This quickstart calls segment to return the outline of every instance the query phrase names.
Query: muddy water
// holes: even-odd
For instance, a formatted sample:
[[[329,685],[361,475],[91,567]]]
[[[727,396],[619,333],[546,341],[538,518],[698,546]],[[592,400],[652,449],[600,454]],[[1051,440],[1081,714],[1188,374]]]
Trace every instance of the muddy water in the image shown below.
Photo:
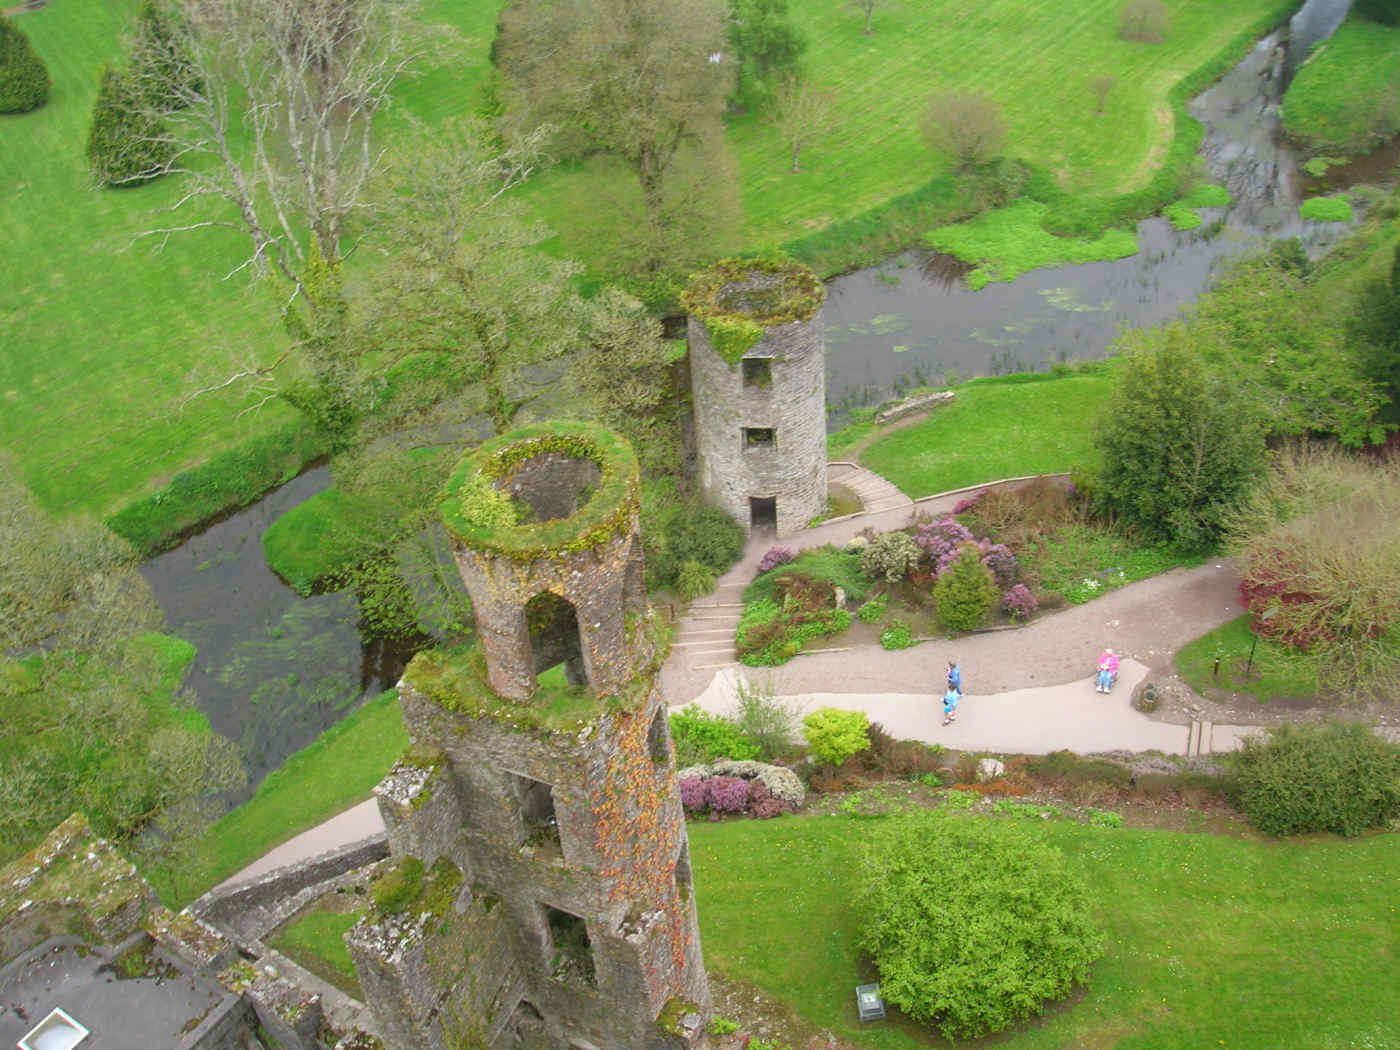
[[[177,548],[146,563],[142,570],[167,616],[166,630],[196,644],[199,653],[186,682],[215,730],[233,740],[243,752],[251,786],[352,709],[363,699],[393,685],[402,669],[401,660],[376,643],[361,638],[357,628],[358,614],[353,594],[340,592],[301,598],[268,569],[261,545],[262,533],[280,514],[329,486],[329,470],[323,467],[307,472],[249,508],[205,530]]]

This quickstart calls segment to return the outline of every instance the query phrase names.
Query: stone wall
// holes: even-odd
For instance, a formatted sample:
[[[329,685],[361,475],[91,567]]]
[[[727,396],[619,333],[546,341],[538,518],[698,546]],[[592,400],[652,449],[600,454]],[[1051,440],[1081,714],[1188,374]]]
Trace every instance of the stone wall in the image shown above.
[[[751,524],[750,498],[776,498],[777,535],[781,537],[798,531],[827,508],[823,318],[819,309],[808,321],[789,323],[766,329],[764,337],[744,354],[744,359],[770,362],[771,382],[745,385],[743,360],[731,367],[713,348],[706,324],[692,315],[687,323],[700,482],[706,497],[729,512],[747,531]],[[744,428],[771,428],[776,439],[772,447],[746,447]]]

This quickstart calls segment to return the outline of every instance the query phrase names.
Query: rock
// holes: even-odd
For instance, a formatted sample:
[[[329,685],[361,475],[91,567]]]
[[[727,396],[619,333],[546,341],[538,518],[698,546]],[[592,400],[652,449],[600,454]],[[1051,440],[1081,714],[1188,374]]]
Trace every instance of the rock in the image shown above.
[[[706,779],[713,775],[712,766],[701,764],[687,767],[677,771],[677,778],[678,781],[690,778]]]
[[[708,767],[709,775],[731,776],[760,781],[768,788],[772,796],[795,807],[800,807],[805,801],[805,790],[796,774],[790,769],[751,760],[722,760]],[[697,775],[693,767],[680,775]]]
[[[956,393],[951,391],[938,392],[910,397],[878,413],[875,421],[879,424],[888,423],[918,412],[949,404],[956,400]]]
[[[846,593],[843,587],[837,586],[835,589],[835,608],[840,609],[846,608]]]
[[[1004,775],[1005,769],[1004,763],[997,759],[991,758],[983,758],[978,761],[977,770],[977,781],[981,782],[993,780]]]

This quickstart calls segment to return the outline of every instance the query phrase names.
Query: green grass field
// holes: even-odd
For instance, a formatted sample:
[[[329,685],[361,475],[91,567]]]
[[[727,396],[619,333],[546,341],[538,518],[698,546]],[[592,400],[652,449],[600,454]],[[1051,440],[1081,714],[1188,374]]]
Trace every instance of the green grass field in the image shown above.
[[[1400,977],[1400,914],[1389,873],[1400,860],[1400,834],[1379,834],[1348,841],[1326,836],[1278,842],[1050,821],[1037,826],[1086,876],[1108,937],[1108,953],[1094,966],[1088,991],[1005,1036],[964,1045],[1030,1050],[1070,1047],[1137,1050],[1277,1050],[1282,1047],[1341,1050],[1400,1046],[1393,992]],[[855,1019],[853,987],[875,977],[857,948],[858,922],[851,908],[862,842],[881,819],[836,816],[689,824],[689,835],[707,968],[752,984],[794,1009],[802,1018],[868,1050],[910,1050],[954,1045],[898,1018],[860,1026]]]
[[[1318,696],[1320,684],[1316,660],[1295,648],[1264,638],[1256,639],[1250,625],[1250,617],[1245,614],[1189,643],[1176,654],[1176,666],[1182,678],[1194,691],[1204,694],[1210,689],[1223,689],[1251,695],[1261,702]],[[1214,671],[1217,657],[1219,661],[1219,672]]]
[[[1400,90],[1400,27],[1389,27],[1357,18],[1342,25],[1331,39],[1319,46],[1311,59],[1300,69],[1284,97],[1281,114],[1285,130],[1311,151],[1367,152],[1395,133],[1398,121],[1394,113],[1396,92]],[[1377,133],[1378,125],[1390,127],[1390,134]]]
[[[1089,468],[1099,461],[1091,440],[1094,421],[1107,403],[1113,383],[1110,364],[1091,371],[1066,375],[1032,374],[972,381],[957,388],[957,402],[934,411],[925,421],[880,436],[860,454],[860,462],[915,498],[996,479],[1067,471],[1078,464]]]
[[[214,822],[179,871],[149,870],[145,872],[167,904],[179,908],[286,840],[367,798],[374,787],[409,744],[396,694],[392,689],[369,701],[270,774],[259,785],[253,797]]]
[[[7,245],[0,267],[0,310],[7,319],[6,353],[0,361],[0,444],[20,452],[27,481],[49,509],[107,512],[158,486],[179,470],[289,418],[276,402],[241,418],[248,394],[209,397],[181,407],[188,391],[227,372],[228,361],[269,361],[282,343],[271,305],[241,277],[223,278],[245,256],[241,239],[230,231],[202,231],[174,238],[160,254],[148,243],[123,252],[133,234],[156,224],[151,212],[174,201],[181,186],[166,179],[137,189],[98,191],[87,178],[83,151],[99,70],[119,54],[118,40],[138,0],[114,0],[108,4],[56,3],[19,19],[55,79],[52,99],[41,111],[0,121],[0,223]],[[844,122],[839,133],[804,154],[805,173],[788,176],[786,151],[759,111],[739,115],[728,129],[742,184],[746,244],[788,241],[923,186],[943,169],[922,143],[917,127],[928,95],[938,87],[983,88],[1004,104],[1010,129],[1008,152],[1041,167],[1070,194],[1118,194],[1144,185],[1165,153],[1174,128],[1166,91],[1278,6],[1276,0],[1173,1],[1172,35],[1161,45],[1128,44],[1116,36],[1119,0],[1001,0],[906,3],[877,13],[875,34],[862,36],[860,16],[839,0],[792,8],[811,45],[806,61],[815,79],[839,87]],[[460,34],[460,55],[405,84],[385,126],[391,142],[411,114],[430,122],[475,108],[498,5],[430,0],[423,19],[450,23]],[[562,168],[541,178],[530,194],[536,212],[560,231],[556,249],[588,259],[601,242],[597,208],[577,206],[597,189],[579,168]],[[1087,81],[1103,72],[1118,77],[1104,116],[1096,116]]]
[[[340,912],[312,911],[267,939],[269,945],[354,998],[363,1000],[364,994],[343,937],[362,918],[363,911]]]

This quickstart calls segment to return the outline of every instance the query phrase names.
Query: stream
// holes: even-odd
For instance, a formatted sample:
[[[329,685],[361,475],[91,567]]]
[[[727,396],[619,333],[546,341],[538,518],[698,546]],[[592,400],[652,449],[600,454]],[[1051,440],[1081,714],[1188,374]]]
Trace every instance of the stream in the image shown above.
[[[1299,236],[1314,250],[1348,232],[1297,219],[1300,184],[1296,161],[1278,137],[1278,101],[1291,68],[1279,33],[1262,40],[1241,64],[1192,103],[1192,111],[1207,127],[1201,153],[1213,177],[1227,183],[1235,202],[1227,209],[1207,210],[1201,228],[1181,233],[1159,217],[1138,224],[1139,253],[1118,261],[1054,267],[969,292],[947,260],[914,252],[830,281],[825,309],[828,423],[840,426],[854,407],[877,403],[917,385],[1046,368],[1055,363],[1102,358],[1121,329],[1168,321],[1210,286],[1227,260],[1274,237]],[[262,553],[262,533],[279,515],[330,485],[328,467],[306,473],[142,567],[168,619],[166,630],[198,646],[197,662],[185,682],[215,729],[243,749],[251,790],[261,778],[367,698],[395,684],[406,656],[360,636],[354,595],[341,591],[302,598],[270,572]],[[1309,0],[1296,18],[1316,19],[1308,33],[1330,33],[1351,0]]]

